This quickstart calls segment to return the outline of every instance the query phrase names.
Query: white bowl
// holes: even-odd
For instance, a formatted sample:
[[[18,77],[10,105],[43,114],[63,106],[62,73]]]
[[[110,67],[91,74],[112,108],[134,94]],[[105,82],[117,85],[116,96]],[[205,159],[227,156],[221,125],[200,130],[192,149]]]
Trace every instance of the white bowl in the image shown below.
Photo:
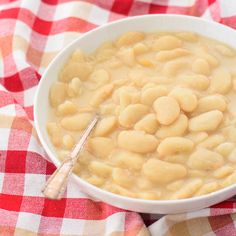
[[[114,39],[123,33],[129,31],[141,31],[145,32],[166,31],[186,31],[195,32],[204,36],[215,39],[236,48],[236,31],[228,27],[199,18],[179,15],[147,15],[128,18],[111,23],[95,29],[83,35],[69,45],[57,55],[48,67],[41,78],[35,98],[34,111],[35,125],[40,140],[44,148],[51,159],[56,166],[61,165],[47,134],[46,129],[47,117],[49,106],[48,97],[49,89],[52,83],[57,80],[58,72],[67,59],[76,48],[80,47],[86,52],[91,52],[97,48],[101,43]],[[115,206],[126,209],[138,212],[153,213],[170,214],[186,212],[197,210],[218,203],[231,197],[236,193],[236,184],[215,192],[203,196],[179,200],[146,200],[130,198],[118,195],[105,191],[90,184],[73,174],[72,178],[74,178],[81,190],[98,199]]]

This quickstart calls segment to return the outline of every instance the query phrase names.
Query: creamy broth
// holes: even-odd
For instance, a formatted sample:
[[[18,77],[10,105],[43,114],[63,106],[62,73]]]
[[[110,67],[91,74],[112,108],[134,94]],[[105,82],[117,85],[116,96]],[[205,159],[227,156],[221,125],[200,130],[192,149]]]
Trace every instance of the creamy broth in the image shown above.
[[[101,118],[82,153],[75,168],[74,172],[83,179],[98,187],[114,193],[136,198],[149,199],[176,199],[187,198],[206,194],[236,183],[236,94],[236,72],[234,68],[236,64],[235,50],[214,40],[192,33],[183,32],[175,33],[166,32],[162,33],[154,33],[128,32],[121,36],[113,42],[104,43],[92,55],[86,55],[79,49],[75,51],[61,70],[58,81],[53,84],[50,90],[49,98],[51,106],[48,118],[47,131],[60,159],[64,159],[78,141],[95,112],[99,112]]]

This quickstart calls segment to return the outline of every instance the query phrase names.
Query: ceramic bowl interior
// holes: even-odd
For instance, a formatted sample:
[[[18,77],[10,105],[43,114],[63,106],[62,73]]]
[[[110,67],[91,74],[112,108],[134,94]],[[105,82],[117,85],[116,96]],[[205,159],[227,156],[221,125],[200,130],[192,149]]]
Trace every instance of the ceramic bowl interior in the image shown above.
[[[49,103],[48,99],[49,89],[52,83],[57,80],[59,70],[75,49],[79,47],[84,51],[89,53],[95,50],[101,43],[115,39],[124,32],[133,31],[151,32],[164,31],[184,31],[195,32],[202,35],[222,42],[232,47],[236,48],[236,31],[228,27],[209,21],[195,17],[176,15],[147,15],[128,18],[105,25],[89,32],[78,38],[58,54],[45,71],[40,81],[35,97],[34,110],[35,126],[40,140],[44,148],[54,164],[57,166],[60,164],[54,149],[50,141],[46,131],[47,116],[49,108]],[[76,182],[81,190],[96,198],[115,206],[130,210],[139,212],[154,213],[171,214],[191,211],[207,207],[222,201],[233,196],[236,192],[236,184],[215,192],[203,196],[186,199],[176,200],[146,200],[130,198],[114,194],[98,188],[86,182],[74,174],[72,177]]]

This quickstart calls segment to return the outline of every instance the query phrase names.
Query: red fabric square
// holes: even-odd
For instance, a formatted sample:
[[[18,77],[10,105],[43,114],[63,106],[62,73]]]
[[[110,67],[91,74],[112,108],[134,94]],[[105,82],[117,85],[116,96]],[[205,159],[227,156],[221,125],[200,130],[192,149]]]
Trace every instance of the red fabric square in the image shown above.
[[[42,2],[53,5],[55,5],[59,2],[61,1],[58,0],[42,0]],[[64,1],[65,1],[66,0],[64,0]]]
[[[52,27],[52,22],[43,20],[37,17],[35,17],[35,19],[32,29],[33,27],[33,30],[39,33],[44,35],[48,35],[50,33],[51,25]]]
[[[51,162],[47,161],[46,164],[47,164],[46,167],[46,173],[47,175],[51,175],[56,169],[55,165]]]
[[[22,199],[24,197],[20,196],[13,195],[7,194],[0,194],[0,208],[3,209],[10,211],[16,211],[16,212],[20,211]],[[1,217],[0,219],[2,219]]]
[[[165,13],[167,11],[168,7],[169,6],[163,6],[154,4],[150,4],[149,11],[150,14],[156,14]]]
[[[5,172],[8,173],[25,173],[25,169],[26,159],[27,152],[25,151],[9,151],[11,150],[7,151],[7,156],[5,164]]]
[[[119,14],[128,15],[130,10],[133,3],[133,0],[115,0],[111,9],[111,11],[115,12]]]
[[[42,213],[43,216],[56,217],[58,217],[63,218],[64,216],[65,208],[67,199],[63,198],[65,199],[58,200],[54,201],[56,200],[45,199],[44,203],[44,207]]]
[[[11,9],[6,9],[1,11],[0,18],[5,19],[9,18],[13,18],[13,19],[17,18],[18,12],[19,9],[15,8],[9,8]]]

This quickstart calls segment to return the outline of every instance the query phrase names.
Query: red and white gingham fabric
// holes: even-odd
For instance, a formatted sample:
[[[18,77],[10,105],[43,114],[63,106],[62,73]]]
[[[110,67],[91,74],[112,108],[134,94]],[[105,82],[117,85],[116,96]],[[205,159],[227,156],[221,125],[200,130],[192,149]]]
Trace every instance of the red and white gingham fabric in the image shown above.
[[[236,0],[94,0],[74,1],[66,0],[0,0],[0,235],[7,236],[15,235],[19,236],[32,235],[48,236],[55,235],[91,235],[95,236],[106,235],[118,236],[147,235],[181,235],[227,236],[236,235],[236,199],[229,200],[207,209],[186,214],[164,216],[156,215],[140,214],[119,209],[91,198],[81,192],[71,179],[67,190],[66,197],[59,201],[52,201],[44,198],[41,193],[41,189],[49,175],[55,170],[55,166],[50,162],[40,144],[34,129],[33,118],[33,98],[42,73],[48,64],[58,51],[74,39],[87,31],[105,23],[124,17],[143,14],[170,13],[193,15],[210,19],[236,28]]]

